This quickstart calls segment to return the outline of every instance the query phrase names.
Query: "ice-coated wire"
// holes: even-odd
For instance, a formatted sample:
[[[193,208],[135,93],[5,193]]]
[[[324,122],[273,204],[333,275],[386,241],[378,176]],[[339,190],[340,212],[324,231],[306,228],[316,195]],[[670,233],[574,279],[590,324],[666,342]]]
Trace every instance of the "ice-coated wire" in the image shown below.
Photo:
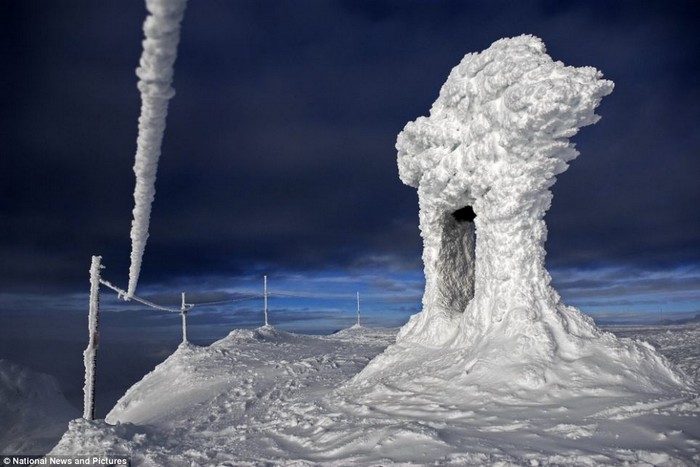
[[[128,300],[133,300],[140,303],[150,307],[158,310],[177,313],[181,313],[182,310],[179,308],[171,308],[163,306],[137,296],[133,295],[129,296],[126,291],[112,284],[108,281],[100,279],[100,283],[105,286],[111,289],[117,293],[119,297]],[[192,308],[195,305],[187,304],[188,310]]]

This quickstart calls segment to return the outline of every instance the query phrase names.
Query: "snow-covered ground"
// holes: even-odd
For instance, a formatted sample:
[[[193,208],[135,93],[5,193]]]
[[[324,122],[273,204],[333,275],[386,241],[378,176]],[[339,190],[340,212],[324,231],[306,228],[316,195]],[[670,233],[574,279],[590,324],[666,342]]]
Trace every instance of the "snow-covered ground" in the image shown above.
[[[68,426],[68,422],[78,416],[79,412],[65,398],[53,376],[35,372],[23,366],[4,360],[0,360],[0,453],[44,454],[54,446]]]
[[[328,336],[297,335],[270,328],[236,331],[208,347],[183,346],[125,394],[104,421],[74,420],[53,454],[119,454],[131,456],[135,465],[377,465],[382,464],[429,465],[700,465],[700,399],[693,393],[670,397],[619,394],[606,390],[572,394],[533,392],[537,397],[518,395],[494,398],[480,393],[478,387],[456,387],[439,380],[429,381],[429,370],[416,387],[432,389],[421,393],[375,380],[372,387],[352,379],[374,357],[394,341],[397,330],[356,327]],[[700,325],[651,328],[623,328],[615,331],[619,337],[640,337],[656,347],[698,384],[700,380]]]

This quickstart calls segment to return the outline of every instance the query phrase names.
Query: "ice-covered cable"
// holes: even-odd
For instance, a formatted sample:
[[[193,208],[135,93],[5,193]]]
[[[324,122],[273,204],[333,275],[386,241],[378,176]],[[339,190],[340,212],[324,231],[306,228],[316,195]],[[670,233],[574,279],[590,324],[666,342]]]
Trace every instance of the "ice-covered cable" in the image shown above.
[[[152,203],[155,196],[155,183],[169,101],[176,93],[172,87],[173,70],[180,34],[180,26],[186,5],[186,0],[146,0],[146,6],[149,13],[144,24],[145,39],[143,43],[143,52],[136,73],[139,79],[138,86],[142,98],[141,113],[139,120],[137,144],[134,168],[136,183],[134,194],[135,203],[131,231],[132,248],[127,295],[131,298],[135,293],[141,267],[142,259],[149,233],[149,225]]]
[[[127,292],[114,285],[108,281],[100,279],[99,283],[111,289],[117,293],[120,298],[124,297],[128,300],[133,300],[156,310],[171,312],[176,313],[180,313],[181,309],[172,308],[159,305],[135,295],[128,297]],[[194,306],[193,304],[187,304],[188,310]]]

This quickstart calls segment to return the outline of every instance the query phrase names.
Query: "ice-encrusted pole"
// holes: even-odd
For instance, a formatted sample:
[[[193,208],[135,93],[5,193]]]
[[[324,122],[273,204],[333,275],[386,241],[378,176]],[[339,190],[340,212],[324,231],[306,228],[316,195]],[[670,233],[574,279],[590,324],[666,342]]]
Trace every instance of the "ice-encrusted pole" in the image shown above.
[[[87,420],[94,420],[94,402],[95,386],[96,364],[96,354],[99,343],[98,321],[99,317],[100,270],[103,268],[101,264],[101,256],[92,256],[92,260],[90,270],[90,286],[89,313],[88,321],[89,337],[88,345],[84,352],[85,379],[84,384],[84,407],[83,418]]]
[[[143,43],[143,52],[136,73],[139,79],[138,86],[142,101],[134,168],[136,183],[134,194],[135,205],[131,230],[132,249],[127,298],[131,298],[135,293],[141,267],[142,259],[148,237],[149,224],[152,205],[155,195],[155,182],[168,109],[168,101],[174,96],[175,92],[171,85],[174,72],[173,68],[180,36],[180,27],[187,1],[183,0],[146,0],[146,6],[149,13],[144,24],[145,39]]]
[[[267,281],[267,275],[265,275],[264,278],[264,324],[266,327],[269,326],[268,317],[268,302]]]
[[[181,292],[181,306],[182,328],[182,344],[186,344],[188,342],[187,335],[187,328],[186,315],[188,310],[187,305],[185,299],[185,292]]]
[[[359,327],[361,326],[360,321],[360,295],[358,290],[357,295],[357,319],[356,326]]]

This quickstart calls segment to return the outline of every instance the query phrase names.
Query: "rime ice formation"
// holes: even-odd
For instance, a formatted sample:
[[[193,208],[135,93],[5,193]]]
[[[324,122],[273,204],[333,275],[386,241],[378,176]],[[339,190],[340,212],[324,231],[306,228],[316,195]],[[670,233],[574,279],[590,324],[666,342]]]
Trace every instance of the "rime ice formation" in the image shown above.
[[[418,189],[426,281],[423,312],[402,331],[401,337],[439,345],[460,336],[458,340],[472,340],[474,331],[482,333],[494,327],[506,328],[544,322],[562,328],[569,317],[558,310],[559,298],[549,286],[550,278],[544,267],[546,228],[543,218],[553,199],[549,189],[578,153],[568,139],[582,127],[596,122],[599,117],[593,113],[601,99],[613,90],[613,82],[601,79],[601,73],[592,67],[573,68],[554,61],[546,54],[543,42],[531,36],[499,40],[483,53],[469,54],[452,71],[429,115],[408,123],[397,139],[399,173],[403,182]],[[455,214],[472,209],[476,219],[459,220]],[[572,324],[589,328],[577,315]]]
[[[428,116],[408,123],[396,140],[400,180],[418,190],[420,231],[424,242],[423,257],[426,281],[422,312],[412,317],[399,333],[397,344],[366,368],[357,380],[409,366],[418,345],[436,359],[421,366],[429,372],[454,373],[467,384],[491,384],[502,389],[516,383],[528,387],[544,387],[548,381],[574,378],[584,386],[606,378],[632,388],[685,387],[684,379],[673,372],[650,346],[615,339],[612,335],[601,331],[575,308],[565,306],[552,286],[544,264],[547,229],[543,218],[552,201],[550,188],[578,153],[568,139],[583,126],[595,123],[599,118],[594,112],[603,97],[612,92],[614,84],[593,67],[571,67],[551,60],[541,39],[527,35],[496,41],[484,52],[468,54],[451,72]],[[452,360],[439,359],[447,352],[453,352]]]
[[[134,296],[140,272],[141,264],[147,240],[152,203],[155,196],[155,181],[168,108],[168,101],[174,96],[175,92],[171,85],[180,34],[180,26],[186,5],[186,0],[145,0],[149,14],[144,23],[145,40],[143,42],[143,52],[136,73],[139,78],[138,87],[141,94],[142,102],[134,170],[136,177],[136,184],[134,194],[135,205],[131,230],[132,247],[128,289],[128,297]]]

